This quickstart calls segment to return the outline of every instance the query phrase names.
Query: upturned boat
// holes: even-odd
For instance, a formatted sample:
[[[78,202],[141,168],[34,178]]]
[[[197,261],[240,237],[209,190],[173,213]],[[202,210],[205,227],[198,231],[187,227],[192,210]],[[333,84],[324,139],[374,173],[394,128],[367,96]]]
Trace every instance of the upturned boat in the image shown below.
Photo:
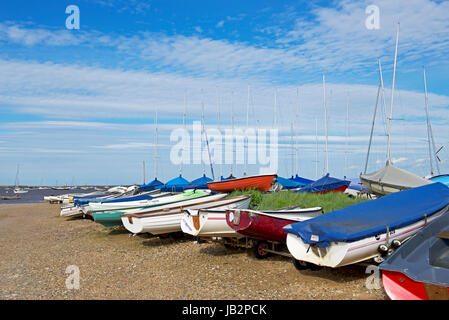
[[[185,208],[186,209],[220,209],[237,207],[247,205],[248,201],[248,197],[246,195],[236,197],[224,198],[227,194],[215,194],[203,199],[200,202],[158,210],[158,209],[153,210],[144,214],[126,214],[121,217],[123,224],[127,230],[133,233],[142,233],[147,232],[156,235],[181,231],[181,223]]]
[[[130,206],[116,210],[100,211],[94,211],[90,213],[95,222],[100,223],[105,226],[114,226],[121,225],[122,223],[120,216],[127,213],[138,214],[144,214],[156,208],[160,209],[180,206],[198,202],[209,197],[210,195],[210,190],[189,190],[179,194],[146,200],[141,201],[138,207],[135,205]],[[128,205],[126,202],[124,206]]]
[[[210,190],[218,192],[232,192],[236,190],[254,189],[259,190],[263,192],[267,192],[275,181],[275,178],[278,176],[275,174],[269,174],[263,175],[250,176],[220,181],[206,182]]]
[[[181,228],[184,233],[200,237],[219,237],[223,238],[228,237],[239,237],[240,235],[235,232],[232,228],[230,228],[226,222],[226,208],[217,208],[213,209],[184,209],[181,222]],[[227,208],[232,208],[245,209],[249,207],[251,195],[242,195],[244,196],[234,197],[236,203],[229,203]]]
[[[448,211],[449,201],[449,188],[439,182],[391,194],[375,200],[366,201],[305,221],[288,225],[283,229],[288,233],[287,240],[287,246],[289,251],[294,258],[293,262],[297,268],[306,268],[312,265],[325,266],[333,268],[352,264],[371,259],[381,263],[385,256],[429,223]]]
[[[265,211],[228,209],[226,212],[226,221],[229,227],[241,234],[248,237],[265,240],[279,242],[285,242],[287,234],[283,229],[283,227],[289,224],[310,219],[319,216],[323,211],[322,207],[304,208],[305,209],[297,208],[288,208],[277,210]]]
[[[83,209],[84,214],[91,214],[95,212],[105,211],[103,212],[120,210],[135,209],[145,207],[149,207],[178,201],[190,198],[194,198],[201,196],[200,192],[196,193],[192,191],[188,191],[181,194],[175,194],[168,192],[162,192],[155,194],[141,194],[132,196],[107,199],[103,199],[99,202],[89,202]],[[202,194],[204,197],[211,192],[206,192]]]
[[[382,272],[382,277],[383,287],[387,295],[394,300],[449,300],[449,214],[445,213],[420,231],[398,249],[379,266]]]

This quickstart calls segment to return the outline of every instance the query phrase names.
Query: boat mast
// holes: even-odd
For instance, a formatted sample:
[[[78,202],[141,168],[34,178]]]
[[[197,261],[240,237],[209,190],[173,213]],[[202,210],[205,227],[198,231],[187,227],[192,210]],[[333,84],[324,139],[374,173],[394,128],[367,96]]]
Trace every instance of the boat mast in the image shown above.
[[[233,175],[233,164],[235,156],[234,136],[234,94],[232,91],[231,96],[231,114],[232,132],[232,138],[233,144],[232,142],[233,148],[233,156],[230,167],[231,178]]]
[[[380,59],[378,59],[378,63],[380,76],[380,83],[382,91],[383,110],[383,115],[384,115],[382,119],[383,119],[384,127],[384,132],[387,133],[386,122],[387,113],[386,109],[385,90],[384,91],[383,76],[382,69]]]
[[[203,137],[205,133],[204,120],[204,107],[203,94],[203,90],[201,90],[201,117],[202,125],[201,144],[201,149],[200,151],[201,155],[201,159],[203,175],[205,175],[205,164],[203,158],[203,153],[204,139]]]
[[[344,168],[344,173],[345,179],[347,176],[347,162],[348,144],[349,126],[349,93],[347,93],[346,110],[346,126],[345,130],[346,135],[345,142],[345,154],[344,161],[345,159]]]
[[[325,71],[323,68],[323,95],[324,115],[324,119],[326,139],[325,144],[325,174],[329,173],[328,172],[328,128],[327,124],[328,124],[327,114],[326,99],[325,80]]]
[[[295,157],[295,169],[297,176],[299,173],[299,169],[298,171],[299,163],[299,88],[297,88],[296,101],[296,138]]]
[[[371,129],[370,133],[370,137],[368,147],[365,164],[364,173],[365,174],[367,173],[367,169],[369,157],[372,141],[373,133],[375,122],[377,111],[379,97],[381,85],[381,81],[379,81],[375,106],[373,116]]]
[[[146,182],[145,181],[145,160],[143,160],[143,184],[144,186]]]
[[[427,91],[426,76],[426,72],[424,67],[423,70],[424,83],[425,95],[425,106],[427,122],[428,143],[429,145],[429,157],[431,170],[431,174],[433,177],[433,167],[432,152],[434,157],[436,157],[435,143],[434,141],[432,129],[430,119],[428,107],[428,96]],[[437,169],[438,174],[440,174],[440,170],[439,165],[437,159],[435,159],[435,162]],[[431,146],[432,143],[432,148]],[[433,147],[433,152],[432,150]]]
[[[185,89],[184,94],[184,104],[183,121],[183,127],[185,133],[186,131],[186,120],[187,102],[187,92]],[[179,170],[179,174],[182,175],[183,164],[184,160],[184,145],[183,143],[182,150],[182,157]]]
[[[15,183],[15,188],[19,188],[19,177],[18,179],[19,175],[19,163],[17,166],[16,176]]]
[[[294,133],[293,126],[293,121],[291,121],[291,153],[291,166],[292,178],[294,175],[294,142],[293,137]]]
[[[245,163],[244,174],[245,177],[247,174],[247,168],[248,150],[248,139],[247,132],[248,134],[249,116],[249,112],[250,94],[250,87],[248,84],[248,95],[247,99],[246,116],[246,131],[245,138],[246,142],[245,147],[246,151],[244,155],[245,159]]]
[[[218,110],[217,115],[218,125],[218,129],[221,135],[220,117],[220,99],[219,90],[217,86],[216,90],[217,96],[217,108]],[[223,159],[220,159],[220,177],[223,177]]]
[[[318,123],[316,115],[315,118],[315,127],[316,137],[315,142],[316,146],[315,157],[315,168],[316,174],[315,172],[315,177],[318,178]]]
[[[274,105],[274,110],[273,127],[276,128],[277,126],[277,88],[275,88]]]
[[[155,151],[154,160],[155,176],[155,180],[157,180],[158,166],[158,111],[156,107],[155,125],[155,148],[154,153]]]
[[[205,127],[204,112],[204,106],[203,95],[202,97],[202,114],[203,130],[205,137],[208,154],[210,167],[211,169],[212,179],[215,180],[214,172],[213,167],[210,150],[208,141],[207,134]],[[205,176],[204,162],[203,165],[203,175]]]
[[[391,134],[391,128],[393,112],[394,92],[395,80],[397,57],[398,46],[399,34],[400,25],[399,22],[397,27],[396,42],[395,50],[394,65],[393,73],[392,88],[390,106],[390,115],[389,120],[388,133],[387,138],[388,136],[387,153],[387,165],[389,165],[391,160],[390,157]]]

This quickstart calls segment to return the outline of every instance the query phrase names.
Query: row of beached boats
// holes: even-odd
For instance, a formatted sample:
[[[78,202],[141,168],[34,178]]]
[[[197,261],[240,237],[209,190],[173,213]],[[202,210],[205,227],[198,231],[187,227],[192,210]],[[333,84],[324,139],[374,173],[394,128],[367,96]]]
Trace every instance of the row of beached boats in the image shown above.
[[[150,234],[164,237],[172,233],[183,233],[199,239],[220,242],[227,247],[237,247],[252,248],[255,256],[262,259],[272,254],[277,254],[290,257],[298,270],[309,269],[314,270],[324,267],[336,268],[353,264],[372,262],[379,264],[384,273],[384,287],[391,298],[435,298],[437,292],[444,297],[448,297],[449,275],[449,225],[447,221],[449,206],[449,188],[441,182],[434,182],[418,187],[392,193],[388,195],[324,214],[322,207],[304,208],[299,206],[270,210],[250,210],[251,194],[229,196],[229,191],[252,188],[266,191],[276,184],[276,175],[264,175],[211,183],[205,189],[188,189],[181,192],[168,191],[162,188],[143,191],[137,189],[130,193],[102,195],[74,196],[71,204],[61,207],[60,215],[69,217],[80,216],[89,218],[107,227],[121,225],[133,234]],[[317,193],[332,192],[344,192],[348,185],[341,186],[341,181],[325,176],[323,180],[329,182],[325,191],[316,181],[296,191]],[[406,266],[401,269],[395,261],[413,263],[417,258],[426,270],[416,270],[411,274]],[[405,287],[401,285],[421,281],[431,291],[426,295],[415,293],[414,288],[419,286]],[[420,237],[418,242],[428,242],[428,246],[404,246],[416,237]],[[427,277],[421,278],[421,274],[432,274],[431,280]],[[415,247],[419,249],[419,253],[413,252]],[[398,294],[401,290],[407,294]],[[260,183],[261,179],[269,182]]]

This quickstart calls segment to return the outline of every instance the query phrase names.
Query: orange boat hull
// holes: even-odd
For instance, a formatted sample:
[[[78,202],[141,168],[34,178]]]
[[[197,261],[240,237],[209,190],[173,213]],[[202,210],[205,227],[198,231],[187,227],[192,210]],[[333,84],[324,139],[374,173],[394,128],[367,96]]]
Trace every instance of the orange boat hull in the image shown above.
[[[274,174],[270,175],[263,175],[248,177],[241,178],[229,180],[215,182],[211,182],[207,183],[210,190],[217,192],[231,192],[235,190],[250,189],[256,189],[264,192],[268,191],[271,186],[273,179],[277,177],[277,175]]]

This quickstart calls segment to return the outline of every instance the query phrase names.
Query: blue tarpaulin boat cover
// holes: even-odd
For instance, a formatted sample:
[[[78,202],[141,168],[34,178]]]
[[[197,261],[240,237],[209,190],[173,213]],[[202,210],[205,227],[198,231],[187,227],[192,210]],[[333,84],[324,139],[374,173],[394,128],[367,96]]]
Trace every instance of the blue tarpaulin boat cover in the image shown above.
[[[203,176],[199,178],[194,180],[184,188],[187,189],[208,189],[207,181],[208,182],[214,181],[212,179],[204,175]]]
[[[367,193],[368,193],[366,189],[363,186],[360,180],[360,178],[354,178],[349,180],[351,181],[351,182],[348,188],[353,189],[359,191],[363,191]]]
[[[447,186],[449,186],[449,175],[441,175],[437,176],[430,178],[430,180],[436,182],[440,182],[446,185]]]
[[[387,225],[391,231],[411,224],[423,219],[425,215],[429,216],[445,208],[449,203],[449,188],[441,183],[433,183],[428,185],[394,193],[384,196],[375,200],[371,200],[359,203],[355,205],[324,214],[306,221],[292,224],[284,227],[285,231],[300,237],[304,243],[313,244],[320,246],[329,246],[329,242],[353,242],[367,237],[374,236],[385,233]]]
[[[296,176],[289,179],[291,180],[295,180],[294,181],[301,184],[301,186],[304,186],[313,182],[315,181],[313,180],[308,179],[298,176],[296,173]]]
[[[73,200],[74,206],[81,206],[86,205],[90,202],[100,202],[103,200],[100,198],[106,196],[106,194],[104,195],[100,195],[97,197],[73,197]]]
[[[166,191],[173,191],[182,192],[187,185],[189,185],[189,182],[180,175],[179,176],[179,177],[173,179],[167,182],[161,189],[161,190]]]
[[[153,181],[147,184],[141,185],[139,188],[140,191],[149,191],[162,188],[165,185],[156,178]]]
[[[293,189],[302,187],[305,184],[298,182],[296,182],[293,178],[287,179],[279,176],[276,178],[278,183],[282,185],[283,189]]]
[[[335,189],[342,187],[346,185],[349,185],[350,181],[343,180],[335,178],[329,176],[329,174],[326,174],[325,176],[318,180],[310,183],[306,185],[296,192],[307,193],[314,193],[327,191]]]
[[[127,197],[120,198],[107,199],[99,202],[104,203],[124,202],[143,200],[146,200],[153,199],[153,197],[147,194],[143,195],[139,195]]]

